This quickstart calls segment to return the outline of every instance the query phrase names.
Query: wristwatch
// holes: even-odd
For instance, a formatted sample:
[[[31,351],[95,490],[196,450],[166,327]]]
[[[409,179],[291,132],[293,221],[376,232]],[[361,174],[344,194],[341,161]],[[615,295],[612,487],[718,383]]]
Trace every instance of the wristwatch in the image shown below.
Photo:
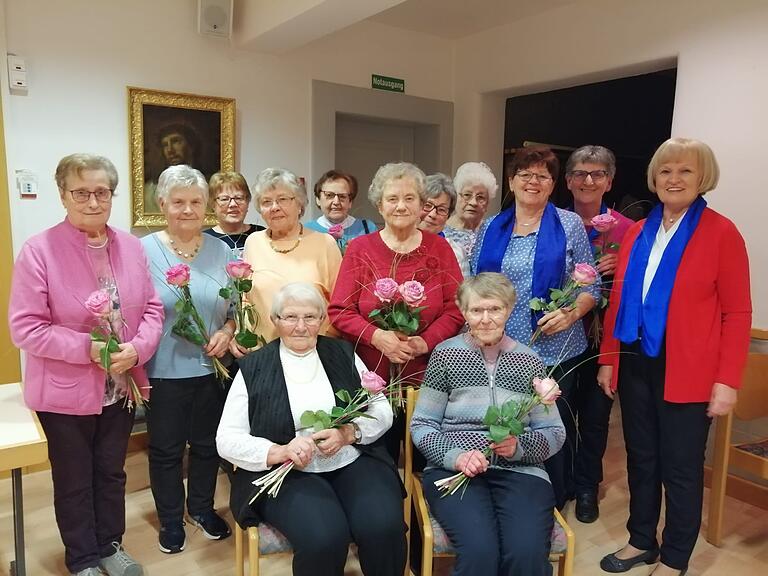
[[[351,426],[353,427],[354,435],[354,442],[355,444],[359,444],[361,442],[362,438],[362,433],[357,423],[353,422],[351,422]]]

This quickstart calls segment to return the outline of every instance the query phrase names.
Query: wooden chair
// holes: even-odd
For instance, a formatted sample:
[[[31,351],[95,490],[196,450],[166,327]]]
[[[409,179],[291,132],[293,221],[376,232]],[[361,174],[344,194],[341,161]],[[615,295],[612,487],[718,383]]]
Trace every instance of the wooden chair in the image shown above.
[[[249,576],[259,576],[259,561],[261,556],[293,554],[291,544],[282,533],[267,523],[262,522],[256,527],[249,527],[246,531],[236,523],[234,532],[235,544],[235,576],[244,576],[245,548],[243,540],[247,538],[247,548],[249,572]],[[406,488],[406,496],[404,500],[404,517],[408,530],[406,534],[408,552],[410,545],[410,537],[412,485],[412,451],[408,452],[408,446],[413,444],[407,440],[404,461],[404,484]],[[406,556],[405,576],[409,576],[410,572]],[[409,419],[406,417],[406,438],[409,438],[408,431]]]
[[[430,515],[427,501],[424,496],[420,478],[415,474],[411,474],[412,488],[412,496],[416,513],[416,519],[422,538],[422,565],[421,576],[432,576],[433,566],[433,557],[455,557],[455,552],[447,536],[436,520]],[[554,509],[555,525],[553,530],[550,554],[550,562],[558,562],[558,576],[572,576],[575,551],[575,537],[573,532],[557,509]],[[407,394],[406,423],[407,429],[411,428],[410,423],[418,396],[418,390],[409,389]],[[413,449],[413,443],[409,440],[406,444],[406,454]]]
[[[717,418],[714,444],[711,488],[707,535],[706,540],[716,546],[720,546],[722,541],[722,530],[723,512],[729,465],[746,471],[764,479],[768,479],[768,438],[744,444],[731,444],[731,436],[734,415],[738,419],[747,421],[768,416],[768,353],[749,353],[748,360],[736,406],[730,414]],[[759,340],[768,341],[768,330],[752,329],[752,338]]]

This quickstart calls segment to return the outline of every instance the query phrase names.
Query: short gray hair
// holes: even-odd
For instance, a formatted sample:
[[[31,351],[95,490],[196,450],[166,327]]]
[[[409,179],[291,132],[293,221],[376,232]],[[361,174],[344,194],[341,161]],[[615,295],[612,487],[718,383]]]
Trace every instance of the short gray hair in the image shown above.
[[[457,195],[451,178],[443,173],[437,173],[427,176],[425,194],[427,200],[435,199],[443,193],[449,195],[450,205],[449,209],[452,214],[456,205]]]
[[[616,161],[615,156],[611,150],[603,146],[591,145],[587,145],[579,148],[572,153],[568,159],[566,165],[566,175],[570,174],[577,164],[588,163],[600,164],[606,167],[609,177],[614,178],[616,170]]]
[[[453,182],[456,192],[460,195],[465,188],[477,185],[483,186],[487,191],[490,198],[494,198],[497,192],[498,186],[496,178],[488,165],[482,162],[466,162],[457,169]]]
[[[513,310],[517,298],[515,288],[509,278],[501,273],[491,272],[483,272],[471,277],[465,279],[459,287],[457,293],[456,298],[458,306],[462,312],[466,312],[469,302],[470,297],[474,295],[484,299],[496,298],[506,303],[509,311]]]
[[[285,188],[291,191],[295,196],[297,201],[300,206],[300,217],[304,215],[308,200],[305,186],[294,173],[286,169],[273,167],[262,170],[258,175],[252,187],[253,202],[255,207],[260,210],[260,199],[263,194],[277,188]]]
[[[109,187],[113,192],[117,186],[118,182],[118,175],[114,164],[108,159],[102,156],[84,153],[75,153],[64,157],[58,163],[55,174],[55,181],[60,191],[64,191],[66,184],[66,177],[73,173],[82,176],[82,172],[86,170],[103,170],[106,174],[109,181]]]
[[[177,188],[181,188],[194,187],[199,188],[206,204],[209,202],[209,190],[208,183],[204,175],[200,171],[189,166],[181,164],[168,167],[159,175],[156,191],[156,197],[157,201],[166,201],[171,191]]]
[[[368,191],[368,198],[375,208],[379,207],[386,186],[395,180],[402,179],[411,179],[414,183],[417,192],[423,202],[427,201],[426,192],[426,177],[423,171],[414,164],[405,162],[398,163],[389,163],[382,166],[378,169],[372,181]]]
[[[282,313],[283,309],[287,303],[291,302],[299,304],[310,305],[314,306],[317,310],[320,316],[325,318],[327,310],[327,303],[325,299],[314,285],[303,282],[294,282],[285,285],[274,295],[271,306],[270,317],[274,322]]]

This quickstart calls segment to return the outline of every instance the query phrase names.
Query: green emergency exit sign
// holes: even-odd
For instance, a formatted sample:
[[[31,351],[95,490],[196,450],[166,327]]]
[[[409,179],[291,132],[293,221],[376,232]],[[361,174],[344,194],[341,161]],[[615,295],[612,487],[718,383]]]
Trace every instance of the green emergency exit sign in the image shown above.
[[[404,93],[405,85],[404,79],[395,78],[373,74],[371,82],[372,88],[381,90]]]

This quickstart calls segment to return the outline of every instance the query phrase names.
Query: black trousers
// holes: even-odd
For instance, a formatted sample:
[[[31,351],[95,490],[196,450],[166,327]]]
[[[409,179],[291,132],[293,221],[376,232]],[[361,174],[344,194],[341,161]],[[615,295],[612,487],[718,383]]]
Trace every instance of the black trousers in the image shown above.
[[[552,574],[552,567],[548,560],[553,522],[553,494],[551,485],[546,480],[530,474],[490,468],[485,473],[471,479],[463,496],[456,494],[443,497],[434,485],[435,481],[452,476],[455,472],[439,469],[428,469],[423,476],[423,489],[432,513],[445,531],[457,553],[452,576],[548,576]]]
[[[703,494],[703,468],[707,437],[711,419],[706,415],[707,403],[674,403],[663,400],[665,372],[665,351],[663,347],[658,358],[648,357],[643,353],[639,344],[622,345],[622,352],[633,352],[622,356],[619,377],[619,394],[627,456],[627,466],[630,495],[630,515],[626,526],[630,535],[629,544],[645,551],[657,546],[657,527],[660,516],[662,488],[664,488],[666,509],[661,549],[661,561],[672,568],[680,570],[687,568],[700,529]]]
[[[183,520],[185,493],[183,481],[183,459],[185,448],[189,444],[187,500],[187,509],[190,515],[201,514],[212,510],[219,460],[215,443],[215,436],[223,408],[224,392],[215,375],[180,379],[151,379],[150,407],[147,413],[147,422],[149,437],[149,461],[150,483],[160,524],[179,523]]]
[[[602,460],[606,449],[610,416],[613,400],[606,395],[597,383],[598,359],[596,350],[589,348],[579,359],[584,363],[576,369],[577,377],[574,398],[574,410],[577,415],[578,443],[574,466],[574,490],[576,494],[588,492],[596,493],[603,478]]]
[[[125,528],[125,490],[126,476],[124,469],[128,441],[134,421],[134,414],[123,407],[123,401],[104,407],[100,415],[75,416],[48,412],[37,412],[38,417],[48,440],[48,454],[51,465],[56,520],[65,549],[65,564],[71,573],[98,565],[100,559],[114,554],[113,542],[121,543]]]
[[[561,511],[569,499],[573,498],[574,492],[574,467],[577,445],[576,415],[575,411],[577,387],[577,370],[570,370],[581,361],[582,356],[580,355],[562,362],[552,373],[552,377],[557,381],[561,391],[561,395],[556,404],[566,431],[566,440],[561,450],[545,461],[545,467],[551,482],[555,497],[555,506]],[[552,367],[547,367],[548,373]]]
[[[286,476],[277,498],[261,497],[256,504],[260,517],[284,534],[293,546],[293,576],[343,576],[349,545],[353,540],[357,545],[361,568],[364,576],[403,576],[406,559],[406,544],[401,485],[393,469],[383,462],[362,454],[357,460],[339,470],[323,473],[307,473],[294,469]]]

